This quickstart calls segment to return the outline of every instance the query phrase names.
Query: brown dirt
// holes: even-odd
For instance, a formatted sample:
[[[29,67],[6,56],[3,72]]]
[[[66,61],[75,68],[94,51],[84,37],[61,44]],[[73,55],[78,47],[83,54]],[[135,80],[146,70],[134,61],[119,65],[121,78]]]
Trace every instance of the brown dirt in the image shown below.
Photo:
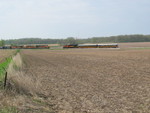
[[[119,47],[122,48],[135,48],[146,47],[150,47],[150,42],[135,42],[131,43],[119,43]]]
[[[50,103],[55,105],[55,109],[61,113],[123,113],[146,113],[150,112],[150,54],[150,50],[115,50],[84,49],[73,50],[59,50],[55,51],[45,50],[24,50],[22,53],[24,57],[25,62],[29,68],[25,69],[27,73],[33,76],[40,78],[42,89],[38,92],[42,92]]]
[[[0,50],[0,63],[2,61],[9,56],[13,54],[12,53],[15,51],[13,50]]]

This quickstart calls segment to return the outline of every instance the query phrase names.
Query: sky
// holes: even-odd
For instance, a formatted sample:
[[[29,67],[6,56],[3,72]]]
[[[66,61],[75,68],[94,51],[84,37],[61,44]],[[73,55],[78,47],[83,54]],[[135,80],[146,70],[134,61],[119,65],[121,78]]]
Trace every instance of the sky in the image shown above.
[[[144,35],[150,34],[150,0],[0,0],[0,39],[14,39],[32,37],[46,38],[50,38],[54,39],[71,37],[82,38],[98,37],[105,36],[123,35],[132,34],[146,34]]]

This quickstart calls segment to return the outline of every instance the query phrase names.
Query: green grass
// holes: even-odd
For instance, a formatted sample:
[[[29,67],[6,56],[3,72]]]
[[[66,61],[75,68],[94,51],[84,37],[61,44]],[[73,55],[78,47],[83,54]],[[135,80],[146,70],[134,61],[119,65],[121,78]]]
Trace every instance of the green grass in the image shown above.
[[[0,109],[0,113],[18,113],[17,109],[14,107],[7,107]]]
[[[20,52],[22,50],[18,49],[16,50],[16,54]]]
[[[2,82],[3,84],[3,81],[5,73],[5,69],[7,69],[9,65],[12,60],[12,58],[10,57],[8,58],[6,58],[6,60],[4,62],[0,63],[0,86]],[[18,111],[16,107],[10,106],[11,107],[6,107],[0,108],[0,113],[18,113]],[[17,51],[13,54],[15,55],[17,53],[21,51],[19,50],[15,50]]]
[[[47,103],[39,99],[33,99],[33,102],[39,104],[44,105],[48,104]]]
[[[145,49],[150,49],[150,47],[135,47],[133,48],[129,48],[132,49],[142,50]]]
[[[8,58],[6,58],[6,60],[4,62],[0,63],[0,83],[2,81],[6,70],[4,69],[7,69],[9,65],[12,60],[12,58],[10,57]],[[15,51],[16,52],[12,54],[15,55],[19,52],[21,51],[18,49]]]
[[[66,49],[60,48],[52,48],[49,50],[64,50]]]
[[[5,69],[7,69],[9,64],[10,63],[12,59],[11,58],[7,58],[4,62],[0,63],[0,80],[1,82],[3,78],[5,73]]]

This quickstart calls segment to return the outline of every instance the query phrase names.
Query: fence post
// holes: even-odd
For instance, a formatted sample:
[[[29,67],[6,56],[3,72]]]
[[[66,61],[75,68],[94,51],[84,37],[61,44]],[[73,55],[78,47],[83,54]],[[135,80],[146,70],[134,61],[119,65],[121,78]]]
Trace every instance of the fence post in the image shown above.
[[[4,90],[6,88],[7,80],[7,72],[5,68],[3,66],[3,68],[5,72],[4,85]]]
[[[6,88],[7,80],[7,70],[5,74],[4,85],[4,90]]]

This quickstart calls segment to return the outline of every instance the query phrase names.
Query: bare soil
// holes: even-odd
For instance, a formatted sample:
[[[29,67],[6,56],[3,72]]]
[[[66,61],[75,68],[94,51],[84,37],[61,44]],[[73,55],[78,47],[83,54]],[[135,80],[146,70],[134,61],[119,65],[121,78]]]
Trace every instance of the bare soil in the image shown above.
[[[71,49],[69,50],[23,50],[22,52],[23,58],[27,67],[25,70],[27,75],[38,77],[42,86],[41,90],[38,91],[43,93],[47,102],[52,104],[54,110],[60,113],[150,113],[150,50],[128,50],[114,49],[110,50],[98,49]]]
[[[130,43],[119,43],[119,47],[122,48],[137,48],[146,47],[150,47],[150,42],[134,42]]]
[[[4,61],[3,60],[11,55],[13,55],[11,54],[15,51],[13,50],[0,50],[0,62]]]

